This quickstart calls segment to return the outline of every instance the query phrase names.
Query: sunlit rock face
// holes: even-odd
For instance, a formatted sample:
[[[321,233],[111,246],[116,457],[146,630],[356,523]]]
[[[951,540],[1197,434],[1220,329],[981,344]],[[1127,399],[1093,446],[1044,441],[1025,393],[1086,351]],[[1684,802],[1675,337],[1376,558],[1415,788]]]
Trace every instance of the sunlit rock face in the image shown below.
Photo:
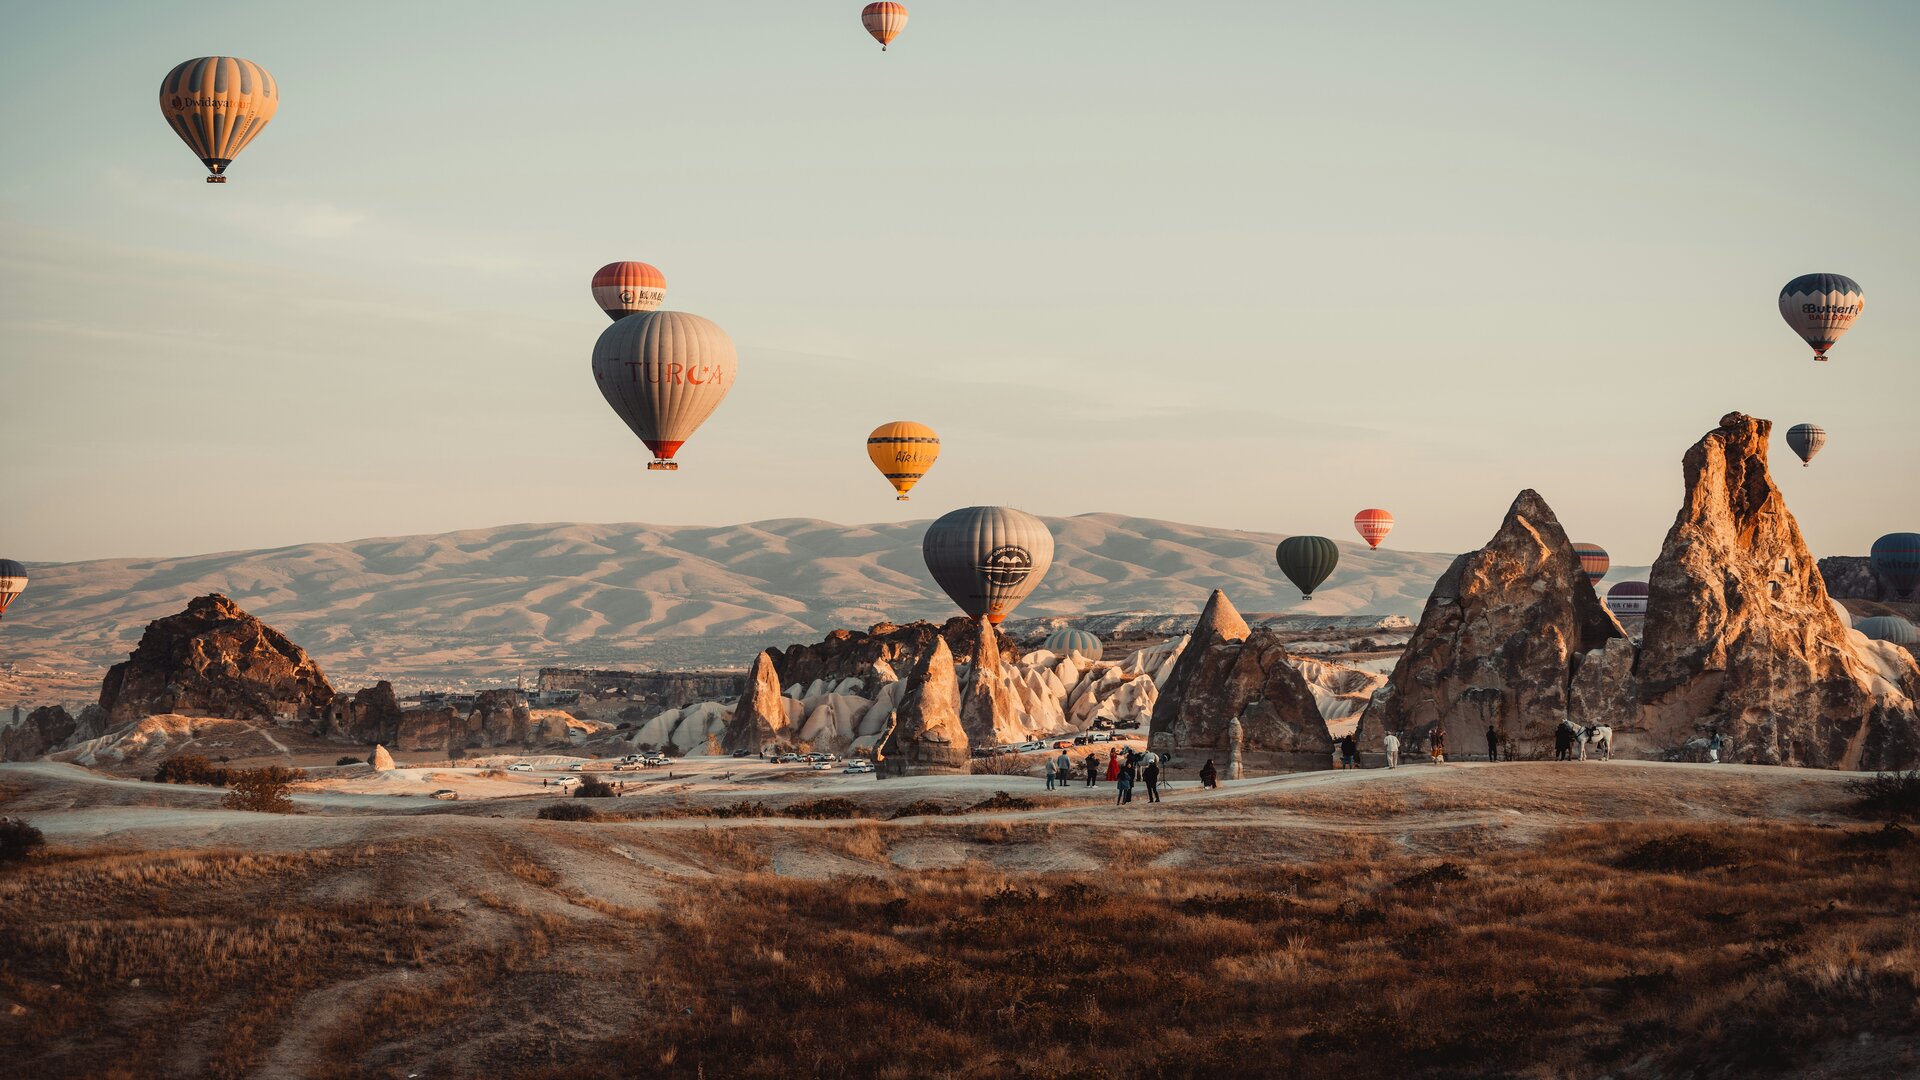
[[[964,773],[969,770],[969,740],[961,719],[960,686],[952,656],[944,639],[939,639],[905,679],[900,703],[879,742],[877,770],[881,777]]]
[[[1485,731],[1490,725],[1523,756],[1541,753],[1551,747],[1554,729],[1569,717],[1572,678],[1582,656],[1627,636],[1594,591],[1563,528],[1541,495],[1529,489],[1518,494],[1497,532],[1484,548],[1458,557],[1436,585],[1409,646],[1359,722],[1361,747],[1378,753],[1385,732],[1422,741],[1437,724],[1443,726],[1449,748],[1485,753]]]
[[[1231,749],[1230,729],[1236,720],[1242,733],[1241,750],[1246,769],[1253,772],[1321,768],[1330,766],[1332,741],[1316,699],[1273,630],[1251,630],[1222,591],[1214,591],[1160,691],[1151,717],[1150,746],[1183,760],[1196,754],[1221,756]]]
[[[182,613],[152,621],[129,659],[111,668],[103,682],[99,704],[114,724],[156,714],[179,714],[264,721],[319,719],[335,693],[317,664],[286,637],[253,617],[224,595],[211,594],[193,599]]]

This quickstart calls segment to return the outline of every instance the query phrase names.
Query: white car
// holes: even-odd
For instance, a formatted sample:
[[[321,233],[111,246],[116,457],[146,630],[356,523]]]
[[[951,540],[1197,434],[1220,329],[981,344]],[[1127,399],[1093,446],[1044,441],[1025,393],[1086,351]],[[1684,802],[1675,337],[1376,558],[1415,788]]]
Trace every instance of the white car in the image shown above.
[[[866,774],[875,772],[875,765],[869,761],[859,760],[851,763],[842,770],[844,774]]]
[[[507,766],[508,771],[521,772],[530,772],[534,769],[530,763],[514,763]]]
[[[581,782],[578,777],[570,776],[563,776],[552,781],[554,785],[560,787],[569,787],[578,786]]]
[[[830,771],[834,768],[833,763],[826,761],[820,761],[812,764],[810,767],[812,771]]]
[[[568,766],[568,770],[576,772],[582,771],[584,764],[585,763],[577,762]]]

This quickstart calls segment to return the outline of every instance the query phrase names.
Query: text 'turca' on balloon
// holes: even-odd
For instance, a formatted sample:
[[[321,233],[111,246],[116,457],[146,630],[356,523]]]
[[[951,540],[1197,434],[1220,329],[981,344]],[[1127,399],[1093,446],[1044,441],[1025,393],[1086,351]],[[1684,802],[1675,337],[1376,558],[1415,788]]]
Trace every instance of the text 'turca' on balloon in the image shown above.
[[[908,11],[904,4],[893,2],[877,2],[867,4],[863,9],[861,15],[862,24],[870,35],[881,44],[883,51],[904,29],[908,20]]]
[[[737,359],[733,343],[721,328],[704,318],[681,311],[641,311],[617,321],[603,331],[593,350],[592,369],[596,383],[611,408],[656,455],[648,470],[677,470],[676,453],[725,398],[737,376]]]
[[[1795,277],[1783,287],[1778,298],[1780,313],[1789,326],[1814,348],[1816,361],[1826,361],[1828,352],[1857,320],[1864,307],[1864,294],[1860,284],[1843,274],[1816,273]]]
[[[198,156],[209,171],[207,183],[226,183],[225,172],[235,157],[261,132],[277,111],[280,97],[276,81],[264,68],[248,60],[226,56],[207,56],[185,61],[171,70],[160,85],[159,100],[161,112],[178,137]]]
[[[909,421],[896,421],[879,426],[869,434],[866,445],[870,460],[895,490],[897,501],[909,500],[909,492],[933,465],[939,455],[940,443],[937,433],[925,425]]]
[[[615,322],[634,313],[659,309],[663,305],[666,288],[666,279],[661,271],[646,263],[634,261],[618,261],[603,266],[593,275],[591,289],[594,301]]]

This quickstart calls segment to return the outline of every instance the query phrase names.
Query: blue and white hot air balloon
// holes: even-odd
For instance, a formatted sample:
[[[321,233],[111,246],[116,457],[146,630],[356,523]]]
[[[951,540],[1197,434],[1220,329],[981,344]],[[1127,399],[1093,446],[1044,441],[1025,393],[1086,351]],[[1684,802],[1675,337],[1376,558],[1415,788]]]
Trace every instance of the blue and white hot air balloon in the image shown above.
[[[1814,360],[1826,361],[1826,353],[1853,324],[1863,310],[1864,294],[1860,284],[1841,274],[1815,273],[1795,277],[1782,288],[1778,301],[1782,317],[1815,351]]]
[[[1062,628],[1048,635],[1042,643],[1042,649],[1061,657],[1070,657],[1078,661],[1092,661],[1101,659],[1105,647],[1097,636],[1085,630]]]

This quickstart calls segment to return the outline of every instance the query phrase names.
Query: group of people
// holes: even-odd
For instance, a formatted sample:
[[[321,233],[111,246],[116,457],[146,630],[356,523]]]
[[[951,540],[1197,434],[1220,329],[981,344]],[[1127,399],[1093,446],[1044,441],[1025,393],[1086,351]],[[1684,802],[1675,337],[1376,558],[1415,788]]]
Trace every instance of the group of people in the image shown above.
[[[1072,783],[1077,772],[1083,772],[1085,786],[1092,787],[1104,776],[1105,780],[1117,784],[1116,803],[1124,805],[1132,802],[1136,786],[1144,786],[1148,802],[1159,802],[1161,777],[1168,760],[1152,750],[1139,751],[1129,748],[1123,752],[1110,747],[1103,768],[1098,752],[1089,751],[1080,767],[1076,767],[1065,748],[1045,764],[1045,777],[1048,791]],[[1210,759],[1200,772],[1203,786],[1217,786]]]

